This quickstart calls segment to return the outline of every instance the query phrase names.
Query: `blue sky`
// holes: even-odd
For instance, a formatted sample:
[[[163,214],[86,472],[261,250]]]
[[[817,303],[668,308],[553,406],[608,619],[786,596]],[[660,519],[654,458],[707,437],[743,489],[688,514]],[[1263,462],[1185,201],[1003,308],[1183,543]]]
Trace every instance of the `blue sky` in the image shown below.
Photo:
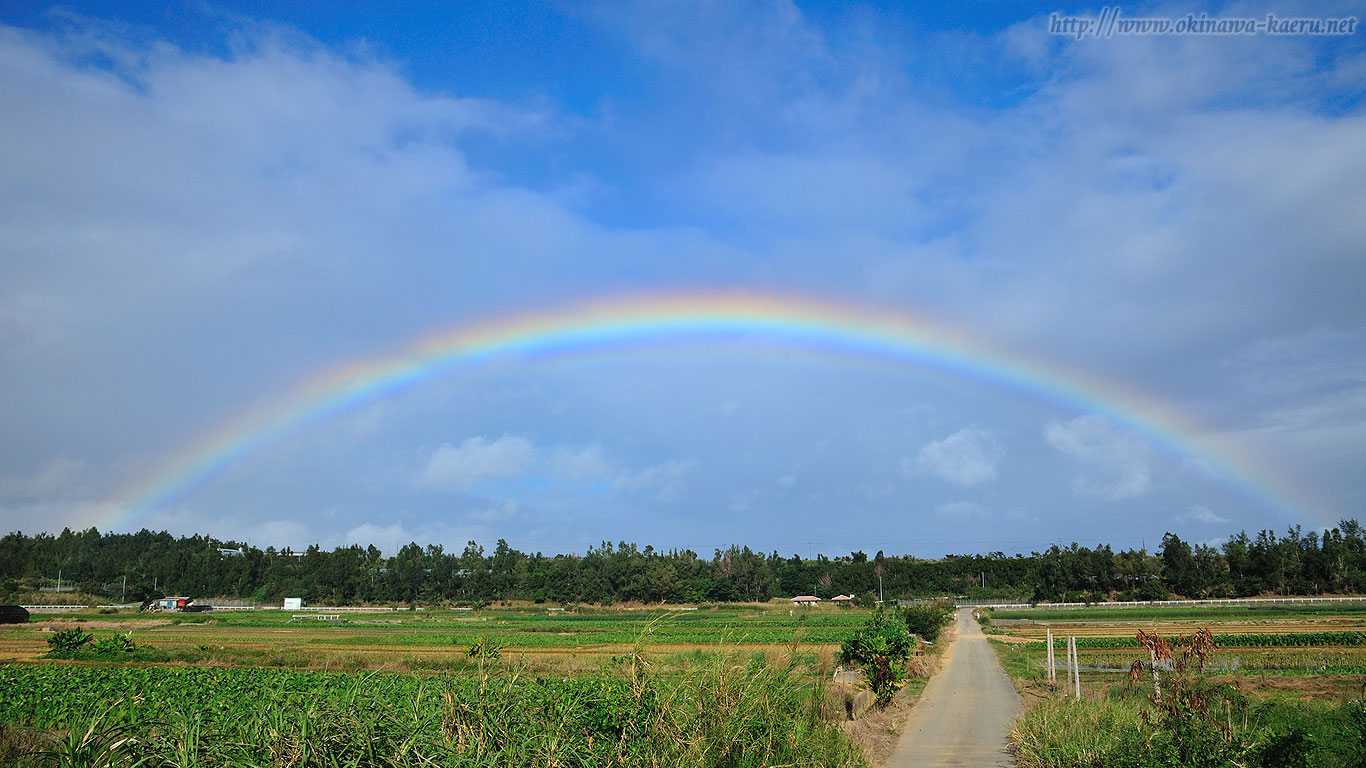
[[[1095,16],[1099,8],[968,2],[947,8],[789,3],[510,4],[296,10],[271,4],[203,2],[166,5],[5,3],[0,14],[0,381],[0,529],[31,532],[81,526],[152,527],[281,545],[508,540],[521,549],[576,552],[607,538],[706,551],[733,543],[796,551],[1028,551],[1058,540],[1152,546],[1168,530],[1205,542],[1242,528],[1325,527],[1362,509],[1366,429],[1366,222],[1366,129],[1359,100],[1366,75],[1362,37],[1134,37],[1079,40],[1047,34],[1050,12]],[[464,368],[271,445],[164,508],[129,510],[131,498],[206,435],[289,398],[318,372],[391,354],[438,329],[635,293],[709,290],[805,296],[926,318],[1019,357],[1113,383],[1198,425],[1195,435],[1280,498],[1245,492],[1202,462],[1101,412],[1042,402],[938,372],[762,343],[645,344],[551,361]],[[1125,16],[1348,16],[1351,5],[1123,6]]]

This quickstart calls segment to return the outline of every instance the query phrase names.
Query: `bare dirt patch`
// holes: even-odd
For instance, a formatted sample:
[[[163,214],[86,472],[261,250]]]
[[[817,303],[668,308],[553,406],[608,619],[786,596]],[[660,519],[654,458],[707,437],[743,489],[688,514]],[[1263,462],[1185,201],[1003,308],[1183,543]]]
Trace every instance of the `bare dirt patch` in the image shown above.
[[[106,620],[93,621],[77,616],[64,616],[62,617],[44,617],[39,621],[31,622],[31,629],[36,632],[42,632],[48,627],[59,628],[63,629],[78,626],[88,630],[134,630],[145,629],[172,624],[170,619]]]

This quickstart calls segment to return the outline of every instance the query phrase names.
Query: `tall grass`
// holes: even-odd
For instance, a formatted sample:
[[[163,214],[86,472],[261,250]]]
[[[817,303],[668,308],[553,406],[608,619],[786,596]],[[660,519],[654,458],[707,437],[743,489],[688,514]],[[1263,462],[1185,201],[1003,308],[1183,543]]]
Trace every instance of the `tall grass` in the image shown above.
[[[50,729],[18,764],[42,768],[70,765],[73,757],[110,768],[160,767],[189,768],[393,768],[413,766],[755,766],[861,766],[858,750],[841,733],[819,687],[793,663],[774,663],[739,653],[709,656],[683,670],[656,673],[639,653],[624,657],[619,674],[571,678],[536,678],[515,667],[496,663],[481,666],[474,676],[427,677],[418,682],[396,675],[357,675],[342,687],[265,686],[226,707],[175,712],[138,720],[134,708],[113,702],[103,714],[74,716]],[[140,695],[152,697],[164,692],[149,689]]]
[[[1306,702],[1269,702],[1251,705],[1234,697],[1211,702],[1209,713],[1182,712],[1177,714],[1156,712],[1145,697],[1115,688],[1108,697],[1076,701],[1058,698],[1041,701],[1018,720],[1010,732],[1019,768],[1192,768],[1198,766],[1238,766],[1242,768],[1360,768],[1366,765],[1366,707],[1356,700],[1336,705]]]
[[[1041,768],[1059,766],[1100,766],[1119,765],[1117,758],[1129,744],[1146,745],[1146,735],[1141,726],[1141,708],[1134,702],[1111,700],[1070,701],[1065,699],[1051,699],[1039,703],[1016,722],[1011,732],[1017,763],[1022,768]]]

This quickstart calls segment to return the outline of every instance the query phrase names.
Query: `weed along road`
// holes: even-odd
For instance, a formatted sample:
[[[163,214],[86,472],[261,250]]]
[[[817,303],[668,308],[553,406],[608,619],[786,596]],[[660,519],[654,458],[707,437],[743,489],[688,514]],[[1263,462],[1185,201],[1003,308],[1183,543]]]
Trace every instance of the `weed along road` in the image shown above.
[[[963,607],[957,614],[957,636],[947,651],[942,670],[931,679],[909,717],[900,740],[886,764],[887,768],[906,768],[963,766],[972,768],[1015,765],[1007,749],[1008,730],[1012,720],[1022,712],[1022,703],[969,609]]]

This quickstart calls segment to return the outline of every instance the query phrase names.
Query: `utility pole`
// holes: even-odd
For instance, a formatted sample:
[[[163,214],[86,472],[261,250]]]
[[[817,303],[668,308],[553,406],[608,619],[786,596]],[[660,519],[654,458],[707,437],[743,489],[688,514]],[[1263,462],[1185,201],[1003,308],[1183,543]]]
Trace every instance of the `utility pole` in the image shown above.
[[[121,601],[126,602],[126,583],[127,577],[126,572],[123,576],[122,595]]]
[[[60,594],[62,590],[61,584],[62,580],[62,572],[59,568],[59,574],[57,582],[57,593]]]
[[[808,560],[813,560],[813,543],[808,541],[808,549],[809,551],[808,556]]]
[[[880,575],[878,576],[879,586],[879,603],[883,602],[883,593],[882,576]]]

